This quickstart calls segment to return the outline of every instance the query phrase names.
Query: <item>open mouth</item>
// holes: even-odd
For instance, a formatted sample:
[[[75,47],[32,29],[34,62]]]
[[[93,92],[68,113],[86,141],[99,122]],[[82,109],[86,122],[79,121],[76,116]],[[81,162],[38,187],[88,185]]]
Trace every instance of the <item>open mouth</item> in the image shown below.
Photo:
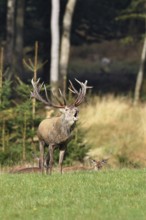
[[[78,113],[76,112],[74,115],[74,117],[77,117]]]

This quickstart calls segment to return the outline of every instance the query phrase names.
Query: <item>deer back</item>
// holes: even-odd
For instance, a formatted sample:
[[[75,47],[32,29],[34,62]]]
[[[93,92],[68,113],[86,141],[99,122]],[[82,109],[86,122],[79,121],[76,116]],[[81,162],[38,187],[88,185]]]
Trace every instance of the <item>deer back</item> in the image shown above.
[[[38,167],[28,167],[22,168],[24,167],[21,168],[12,170],[8,173],[14,174],[18,174],[16,173],[20,174],[23,173],[21,174],[26,173],[41,173],[41,169]]]

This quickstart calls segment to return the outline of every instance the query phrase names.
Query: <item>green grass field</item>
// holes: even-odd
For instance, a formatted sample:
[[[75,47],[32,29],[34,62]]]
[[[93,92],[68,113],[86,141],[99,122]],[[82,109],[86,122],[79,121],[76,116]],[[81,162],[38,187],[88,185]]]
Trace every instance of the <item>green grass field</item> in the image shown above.
[[[38,174],[0,174],[0,219],[4,220],[22,219],[33,220],[31,219],[40,220],[90,220],[88,219],[101,220],[142,220],[146,220],[146,170],[144,169],[138,170],[123,169],[119,170],[110,170],[98,172],[91,172],[67,173],[62,175],[55,173],[49,176]]]

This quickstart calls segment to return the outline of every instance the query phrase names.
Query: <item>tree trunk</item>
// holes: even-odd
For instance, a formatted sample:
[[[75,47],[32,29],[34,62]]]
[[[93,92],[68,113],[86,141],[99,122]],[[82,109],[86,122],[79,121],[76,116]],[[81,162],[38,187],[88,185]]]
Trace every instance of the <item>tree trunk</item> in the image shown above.
[[[60,60],[60,74],[62,86],[63,91],[64,95],[66,91],[66,85],[67,71],[69,58],[70,48],[70,34],[71,30],[72,18],[76,2],[76,0],[68,0],[63,21],[63,30],[61,43]]]
[[[52,0],[52,4],[51,21],[51,60],[50,77],[50,82],[52,90],[55,92],[55,91],[57,88],[57,86],[59,78],[59,15],[60,3],[59,5],[60,0]]]
[[[25,0],[17,0],[16,11],[16,28],[15,45],[15,60],[14,60],[16,71],[20,76],[24,76],[22,75],[23,73],[23,67],[22,63],[23,55],[23,36],[24,22],[24,18],[25,4]]]
[[[3,80],[3,72],[4,58],[4,51],[2,46],[0,49],[0,106],[2,103],[2,94]]]
[[[142,85],[143,78],[144,74],[144,66],[146,58],[146,38],[145,36],[144,43],[141,57],[141,61],[139,71],[137,75],[136,85],[135,90],[134,98],[134,102],[135,106],[139,101],[140,97],[140,92]]]
[[[14,37],[15,31],[15,27],[14,29],[15,23],[15,10],[16,0],[8,0],[7,3],[7,16],[6,33],[6,52],[5,50],[6,54],[5,57],[7,67],[9,67],[10,74],[11,73],[12,73],[13,62],[14,48],[14,43],[15,35]]]

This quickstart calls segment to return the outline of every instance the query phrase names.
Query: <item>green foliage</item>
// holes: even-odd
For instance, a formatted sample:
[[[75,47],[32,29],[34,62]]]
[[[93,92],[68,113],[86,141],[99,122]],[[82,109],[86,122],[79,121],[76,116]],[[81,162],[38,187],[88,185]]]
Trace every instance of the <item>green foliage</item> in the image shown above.
[[[21,98],[26,101],[27,100],[29,100],[30,92],[30,86],[22,82],[18,84],[15,91],[16,91],[19,98]]]
[[[11,107],[12,105],[12,98],[10,103],[10,95],[12,95],[11,82],[10,80],[4,80],[2,90],[2,103],[1,108],[0,117],[1,118],[0,125],[0,132],[1,130],[0,137],[1,141],[0,146],[1,151],[0,154],[0,164],[4,165],[13,164],[21,160],[22,160],[22,143],[25,142],[25,147],[28,148],[30,144],[30,139],[28,142],[28,139],[32,137],[32,134],[28,131],[31,131],[31,125],[32,121],[31,116],[31,102],[28,98],[29,91],[28,86],[23,83],[19,82],[16,86],[16,91],[18,91],[17,99],[15,102],[13,99],[13,106],[15,107]],[[26,126],[26,130],[24,135],[24,125]]]
[[[137,12],[137,14],[143,11],[144,13],[145,0],[132,0],[130,3],[129,7],[124,10],[124,12],[130,15],[132,14],[130,13]]]
[[[73,161],[78,161],[83,162],[83,160],[87,153],[89,149],[89,145],[85,142],[84,138],[85,134],[83,130],[81,129],[79,125],[75,128],[74,134],[74,138],[70,141],[72,142],[69,142],[66,155],[65,162],[68,164],[72,164]]]
[[[122,45],[128,46],[129,45],[134,43],[134,40],[132,36],[128,36],[122,39],[121,40]]]
[[[15,164],[21,161],[21,153],[20,149],[21,149],[19,145],[17,143],[17,147],[13,148],[15,146],[11,146],[11,149],[8,149],[4,152],[0,152],[0,164],[3,166],[10,166]]]
[[[11,87],[12,81],[9,79],[5,79],[7,80],[4,80],[2,89],[1,93],[2,101],[0,106],[0,110],[5,109],[6,109],[6,108],[11,106],[11,102],[10,98],[12,94],[12,91]]]
[[[141,37],[145,31],[145,17],[146,19],[145,10],[145,0],[131,0],[133,1],[129,1],[129,5],[125,9],[121,10],[119,14],[117,15],[116,20],[116,21],[124,27],[125,25],[129,28],[126,29],[128,30],[125,36],[127,36],[131,35],[133,38],[138,39],[138,37]]]

